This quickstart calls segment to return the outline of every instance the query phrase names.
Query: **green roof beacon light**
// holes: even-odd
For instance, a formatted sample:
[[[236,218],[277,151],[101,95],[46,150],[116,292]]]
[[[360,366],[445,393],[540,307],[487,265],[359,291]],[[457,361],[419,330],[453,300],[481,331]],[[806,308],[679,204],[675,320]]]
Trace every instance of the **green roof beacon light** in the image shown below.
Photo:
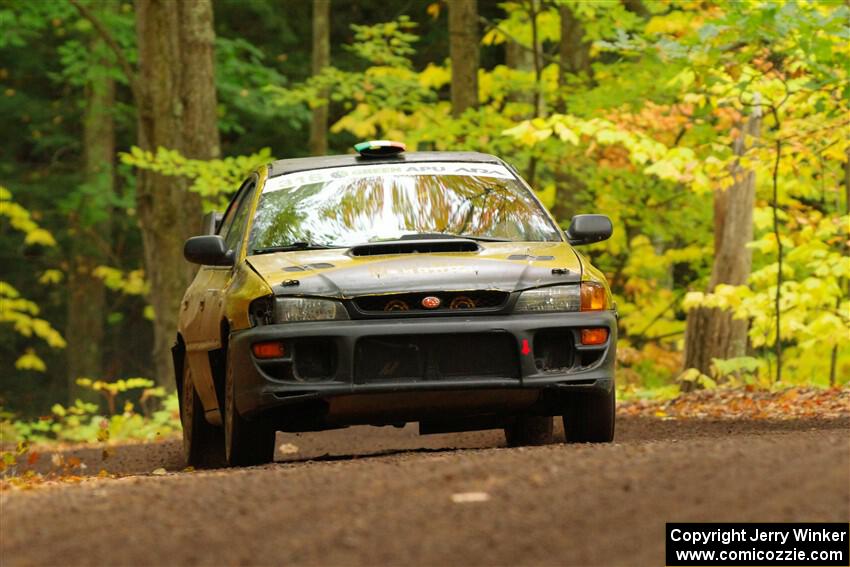
[[[372,157],[382,157],[394,155],[404,152],[406,149],[405,143],[388,140],[373,140],[359,143],[354,145],[354,149],[359,153],[361,157],[367,158]]]

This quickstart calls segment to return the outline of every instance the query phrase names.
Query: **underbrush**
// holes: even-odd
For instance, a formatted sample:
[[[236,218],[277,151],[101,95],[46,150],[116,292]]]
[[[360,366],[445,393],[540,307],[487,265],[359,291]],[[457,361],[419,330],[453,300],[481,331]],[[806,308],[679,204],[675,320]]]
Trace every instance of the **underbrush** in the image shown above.
[[[180,432],[179,404],[175,393],[167,394],[163,388],[155,386],[153,381],[143,378],[133,378],[112,382],[94,381],[83,377],[78,384],[102,397],[104,402],[100,404],[79,400],[69,406],[53,404],[50,414],[31,420],[21,420],[11,413],[0,409],[0,445],[6,448],[18,444],[38,444],[64,442],[75,443],[118,441],[151,441],[162,436],[174,435]]]
[[[645,401],[663,402],[682,397],[683,390],[706,391],[782,392],[791,389],[823,390],[835,388],[846,388],[850,383],[846,365],[840,366],[836,383],[831,385],[822,360],[802,362],[808,358],[795,347],[787,350],[789,361],[781,382],[776,382],[773,377],[772,358],[767,355],[756,357],[747,356],[724,360],[714,359],[710,377],[692,369],[682,372],[684,353],[673,345],[650,342],[638,346],[622,340],[618,343],[617,360],[617,389],[618,401]]]

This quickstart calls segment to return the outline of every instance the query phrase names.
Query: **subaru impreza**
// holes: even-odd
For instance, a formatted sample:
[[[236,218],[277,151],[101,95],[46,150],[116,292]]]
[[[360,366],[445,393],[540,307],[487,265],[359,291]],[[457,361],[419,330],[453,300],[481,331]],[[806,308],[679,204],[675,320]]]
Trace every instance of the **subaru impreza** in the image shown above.
[[[357,145],[357,154],[281,160],[258,169],[239,187],[223,215],[208,215],[203,233],[184,244],[185,259],[201,266],[182,301],[173,356],[187,462],[192,466],[251,465],[273,460],[276,432],[318,431],[355,425],[394,426],[417,423],[421,434],[503,428],[508,446],[551,443],[554,416],[563,418],[566,442],[610,442],[614,435],[616,314],[606,279],[576,247],[610,238],[613,226],[606,215],[577,214],[564,232],[515,169],[497,156],[467,152],[406,152],[400,143],[377,141]]]

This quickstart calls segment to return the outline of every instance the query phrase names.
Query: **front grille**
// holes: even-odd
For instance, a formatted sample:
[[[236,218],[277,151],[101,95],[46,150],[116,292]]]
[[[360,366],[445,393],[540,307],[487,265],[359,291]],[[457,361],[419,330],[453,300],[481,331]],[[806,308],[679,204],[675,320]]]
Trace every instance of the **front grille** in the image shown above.
[[[464,310],[497,310],[504,306],[509,296],[508,292],[489,290],[474,291],[406,293],[359,297],[354,299],[354,305],[359,311],[372,315],[382,314],[401,315],[405,312],[421,313],[425,312],[442,314]],[[440,301],[438,307],[428,309],[422,303],[427,298],[436,298]]]
[[[440,335],[401,335],[363,338],[358,341],[355,354],[355,383],[370,383],[392,381],[436,381],[449,379],[482,378],[519,378],[516,342],[513,337],[505,332]]]

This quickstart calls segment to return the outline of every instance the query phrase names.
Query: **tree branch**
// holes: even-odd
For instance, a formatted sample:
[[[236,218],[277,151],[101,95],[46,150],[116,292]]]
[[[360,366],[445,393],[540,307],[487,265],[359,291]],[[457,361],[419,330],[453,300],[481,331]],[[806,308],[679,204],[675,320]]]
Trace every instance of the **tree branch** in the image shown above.
[[[132,66],[118,43],[109,31],[104,25],[94,14],[89,8],[83,5],[77,0],[68,0],[71,5],[79,12],[82,17],[90,22],[98,34],[114,54],[127,79],[129,85],[133,95],[134,100],[137,106],[141,104],[140,91],[138,85],[137,77]]]
[[[537,50],[533,47],[525,45],[513,35],[506,31],[497,23],[482,16],[479,16],[479,22],[483,24],[485,28],[485,32],[491,30],[495,30],[503,36],[506,40],[510,41],[526,51],[533,53],[537,53]],[[539,55],[545,61],[556,64],[560,67],[562,67],[558,58],[551,56],[544,52],[540,52]],[[568,70],[564,65],[563,68]]]

